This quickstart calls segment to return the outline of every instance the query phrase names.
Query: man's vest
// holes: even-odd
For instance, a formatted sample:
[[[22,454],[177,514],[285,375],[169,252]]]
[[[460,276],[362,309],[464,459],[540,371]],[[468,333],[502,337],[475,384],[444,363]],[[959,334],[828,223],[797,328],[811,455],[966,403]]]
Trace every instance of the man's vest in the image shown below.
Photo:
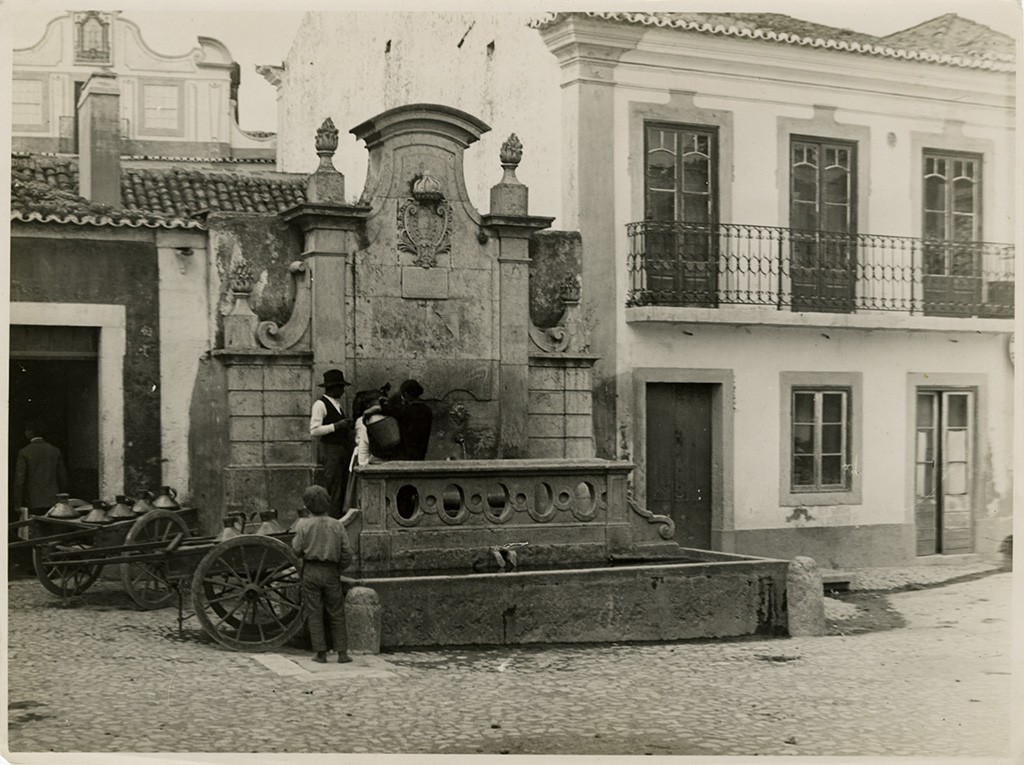
[[[343,428],[319,437],[322,443],[336,444],[349,447],[352,443],[352,434],[350,429]],[[333,424],[344,419],[344,415],[327,396],[323,396],[319,399],[325,405],[326,413],[322,422],[325,425]]]

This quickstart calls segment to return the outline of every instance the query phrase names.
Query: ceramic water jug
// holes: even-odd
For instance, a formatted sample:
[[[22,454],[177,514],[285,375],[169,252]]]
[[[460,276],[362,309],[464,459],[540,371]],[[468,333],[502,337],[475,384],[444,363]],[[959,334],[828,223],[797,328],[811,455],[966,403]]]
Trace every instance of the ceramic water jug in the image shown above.
[[[115,504],[108,513],[109,520],[120,520],[134,517],[134,513],[131,506],[130,500],[124,495],[117,495],[115,498]]]
[[[153,507],[159,509],[175,510],[180,508],[180,504],[176,500],[177,492],[169,486],[163,486],[156,498],[152,500]]]
[[[152,493],[148,491],[142,491],[132,507],[132,511],[137,515],[141,515],[153,509],[152,500]]]
[[[236,526],[236,517],[232,515],[223,519],[223,529],[214,539],[215,544],[241,535]]]
[[[277,514],[276,510],[268,510],[260,513],[261,523],[255,533],[262,535],[272,535],[282,533],[283,530],[277,520]]]
[[[89,513],[81,520],[86,523],[105,523],[109,520],[107,512],[107,503],[102,500],[95,500]]]
[[[55,518],[72,519],[77,518],[79,514],[69,503],[70,495],[65,493],[57,493],[57,502],[46,512],[46,516]]]

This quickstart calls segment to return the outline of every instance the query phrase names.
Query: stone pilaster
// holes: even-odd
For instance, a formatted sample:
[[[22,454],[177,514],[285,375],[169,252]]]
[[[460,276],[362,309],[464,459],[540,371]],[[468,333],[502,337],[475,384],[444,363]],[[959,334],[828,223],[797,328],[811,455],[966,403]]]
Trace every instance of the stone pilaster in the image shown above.
[[[514,134],[502,146],[500,158],[504,173],[502,180],[491,191],[492,213],[481,218],[486,229],[497,235],[500,241],[499,264],[500,348],[499,375],[500,440],[498,454],[502,458],[526,457],[529,450],[528,410],[525,405],[529,396],[530,313],[529,308],[529,238],[535,231],[550,227],[553,218],[528,216],[528,189],[516,178],[515,169],[521,160],[522,146]]]
[[[344,176],[333,167],[332,157],[337,147],[338,133],[331,120],[327,119],[316,133],[316,149],[320,159],[320,166],[307,182],[307,202],[282,212],[280,217],[287,223],[296,225],[304,235],[303,259],[311,276],[310,321],[310,342],[313,358],[311,395],[320,393],[316,383],[328,368],[341,368],[350,379],[352,371],[350,360],[346,358],[346,343],[349,333],[347,318],[349,297],[347,291],[350,257],[360,246],[366,218],[371,210],[368,206],[346,205],[344,198]]]

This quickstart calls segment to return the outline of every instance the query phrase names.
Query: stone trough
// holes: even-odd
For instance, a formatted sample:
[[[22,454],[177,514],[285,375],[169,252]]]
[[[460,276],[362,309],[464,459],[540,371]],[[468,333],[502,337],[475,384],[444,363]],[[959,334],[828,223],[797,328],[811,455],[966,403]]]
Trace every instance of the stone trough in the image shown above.
[[[685,639],[787,634],[786,595],[787,562],[678,547],[672,540],[672,520],[638,508],[627,499],[625,477],[632,468],[630,463],[590,460],[473,460],[453,462],[392,463],[359,468],[361,516],[349,529],[360,563],[350,579],[376,591],[382,608],[381,647],[681,640]]]

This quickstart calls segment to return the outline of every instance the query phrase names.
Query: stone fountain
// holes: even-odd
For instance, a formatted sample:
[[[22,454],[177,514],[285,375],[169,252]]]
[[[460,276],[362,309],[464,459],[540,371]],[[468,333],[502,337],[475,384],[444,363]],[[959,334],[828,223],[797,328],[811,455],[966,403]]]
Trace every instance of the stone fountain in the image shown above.
[[[594,360],[579,310],[583,256],[579,233],[548,230],[553,219],[528,214],[528,189],[515,175],[524,148],[514,134],[501,147],[503,176],[491,191],[489,213],[478,213],[468,196],[463,175],[463,154],[489,127],[469,114],[441,105],[413,104],[386,111],[351,130],[370,152],[366,184],[357,203],[346,202],[344,178],[332,165],[338,133],[329,119],[316,134],[320,166],[307,182],[306,202],[280,214],[282,225],[302,235],[302,255],[288,267],[295,288],[287,321],[261,321],[245,296],[253,277],[233,279],[231,305],[223,320],[224,345],[210,379],[225,392],[230,461],[216,490],[226,509],[289,508],[312,475],[311,452],[299,435],[323,370],[338,367],[363,390],[413,377],[423,384],[435,421],[427,462],[394,462],[357,469],[361,513],[348,529],[358,551],[357,580],[377,591],[383,608],[384,646],[675,639],[785,632],[786,563],[678,547],[671,519],[639,508],[629,497],[630,463],[593,457],[591,370]],[[255,422],[241,401],[263,403],[260,435],[232,440]],[[287,428],[286,417],[294,421],[290,451],[272,436]],[[268,403],[287,401],[289,416],[268,410]],[[230,273],[246,274],[237,257]]]

